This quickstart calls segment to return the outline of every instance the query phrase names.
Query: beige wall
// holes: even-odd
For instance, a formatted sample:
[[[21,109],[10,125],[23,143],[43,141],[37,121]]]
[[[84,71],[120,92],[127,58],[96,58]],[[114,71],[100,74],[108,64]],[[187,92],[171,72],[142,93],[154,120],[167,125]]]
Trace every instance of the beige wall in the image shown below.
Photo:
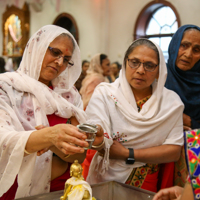
[[[82,59],[86,59],[90,60],[93,55],[97,53],[104,53],[109,55],[111,61],[118,61],[122,63],[124,53],[133,38],[133,31],[137,17],[144,6],[152,0],[61,0],[60,9],[57,13],[53,4],[55,4],[55,0],[45,0],[43,6],[42,12],[36,12],[31,5],[30,8],[30,36],[42,26],[48,24],[52,24],[55,18],[61,13],[65,12],[71,14],[74,18],[76,20],[79,31],[79,44],[81,51]],[[200,14],[199,10],[200,6],[200,0],[168,0],[177,10],[179,14],[181,22],[181,25],[190,23],[200,26]],[[1,5],[3,1],[0,1],[0,19],[2,22],[2,14],[5,10],[5,6]],[[0,40],[0,53],[2,53],[2,25],[0,28],[1,35]]]

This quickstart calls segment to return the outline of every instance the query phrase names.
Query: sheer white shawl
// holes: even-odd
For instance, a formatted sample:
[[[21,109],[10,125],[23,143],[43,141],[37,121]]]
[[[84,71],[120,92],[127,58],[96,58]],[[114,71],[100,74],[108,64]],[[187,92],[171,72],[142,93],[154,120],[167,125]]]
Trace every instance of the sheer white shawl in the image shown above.
[[[159,76],[158,81],[155,80],[152,85],[152,95],[148,101],[143,106],[139,113],[134,96],[125,74],[125,67],[123,64],[119,78],[113,84],[101,83],[95,90],[86,110],[88,118],[88,123],[99,124],[102,126],[108,138],[105,138],[105,154],[103,158],[96,153],[91,163],[87,180],[91,184],[107,181],[115,180],[124,183],[130,174],[133,168],[142,166],[146,163],[137,162],[133,165],[126,165],[124,160],[109,159],[109,149],[112,144],[113,138],[120,142],[127,148],[140,149],[167,144],[183,145],[183,121],[182,123],[183,104],[177,94],[165,88],[164,86],[167,74],[167,70],[164,58],[161,50],[159,46],[155,44],[159,52],[160,63],[159,66]]]
[[[50,187],[52,152],[48,151],[39,157],[34,153],[24,157],[24,149],[30,134],[35,130],[35,126],[42,124],[48,126],[48,121],[46,115],[55,113],[57,115],[64,118],[69,118],[74,115],[80,123],[85,122],[86,116],[82,108],[82,102],[79,94],[73,85],[78,78],[81,72],[81,67],[80,50],[73,36],[66,30],[60,27],[52,25],[48,25],[43,27],[32,36],[26,46],[20,67],[16,72],[10,72],[0,75],[0,160],[0,197],[12,186],[17,175],[18,175],[18,188],[16,198],[49,192]],[[65,33],[71,36],[74,41],[75,47],[72,58],[74,62],[74,66],[66,69],[55,79],[52,82],[54,89],[52,90],[42,83],[38,81],[44,56],[49,45],[54,39],[62,33]]]

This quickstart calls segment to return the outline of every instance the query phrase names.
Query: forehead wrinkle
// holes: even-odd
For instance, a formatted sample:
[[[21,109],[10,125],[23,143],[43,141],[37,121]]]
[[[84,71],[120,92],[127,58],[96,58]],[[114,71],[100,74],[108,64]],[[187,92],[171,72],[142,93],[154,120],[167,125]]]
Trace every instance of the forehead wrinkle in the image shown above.
[[[182,45],[184,43],[185,44],[192,45],[192,43],[187,41],[182,41]],[[196,44],[194,44],[193,47],[195,47],[200,48],[200,45]]]

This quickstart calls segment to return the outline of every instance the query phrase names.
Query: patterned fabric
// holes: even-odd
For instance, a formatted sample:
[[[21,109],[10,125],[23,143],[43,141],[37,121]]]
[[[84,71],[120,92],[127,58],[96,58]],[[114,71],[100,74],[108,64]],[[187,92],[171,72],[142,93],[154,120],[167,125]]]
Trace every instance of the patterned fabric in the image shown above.
[[[138,112],[141,112],[139,111],[143,108],[142,107],[147,100],[152,96],[150,95],[141,100],[137,101]]]
[[[129,177],[125,183],[136,187],[142,187],[143,184],[148,174],[152,174],[158,171],[160,167],[160,165],[156,164],[146,164],[146,165],[141,167],[135,168],[134,168]]]
[[[175,161],[174,177],[174,185],[178,185],[179,186],[184,187],[184,186],[187,181],[188,173],[186,161],[185,154],[184,146],[183,146],[181,151],[181,155],[178,161],[176,163]]]
[[[150,174],[152,174],[158,171],[159,169],[159,165],[150,164],[146,164],[146,165],[141,167],[135,168],[132,171],[129,177],[125,183],[133,186],[138,187],[140,188],[143,184],[147,175]],[[141,100],[137,101],[138,113],[142,108],[142,107],[147,100],[152,96],[150,95]]]
[[[189,171],[189,175],[191,182],[194,194],[195,200],[200,199],[200,129],[194,129],[196,130],[186,131],[185,134],[185,145],[186,155],[186,159],[188,166]]]

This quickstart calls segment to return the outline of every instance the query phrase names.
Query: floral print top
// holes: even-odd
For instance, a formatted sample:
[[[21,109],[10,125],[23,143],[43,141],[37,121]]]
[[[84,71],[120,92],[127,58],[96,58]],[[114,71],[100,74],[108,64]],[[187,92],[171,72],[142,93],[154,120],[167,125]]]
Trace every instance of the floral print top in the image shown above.
[[[140,111],[141,110],[143,105],[144,105],[145,102],[147,102],[147,100],[152,96],[150,95],[146,97],[141,100],[137,101],[137,105],[138,111],[139,113]]]

